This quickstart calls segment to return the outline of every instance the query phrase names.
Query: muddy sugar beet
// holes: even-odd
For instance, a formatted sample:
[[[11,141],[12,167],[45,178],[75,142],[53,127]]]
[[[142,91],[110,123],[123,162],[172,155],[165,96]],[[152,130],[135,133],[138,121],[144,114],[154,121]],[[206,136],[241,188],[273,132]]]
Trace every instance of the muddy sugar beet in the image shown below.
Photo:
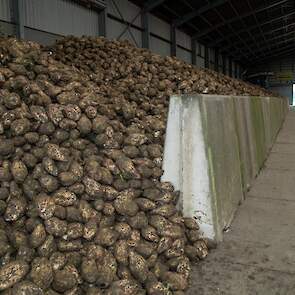
[[[176,208],[178,194],[170,183],[160,182],[166,121],[170,93],[191,92],[261,94],[263,90],[210,72],[198,71],[191,66],[173,58],[163,58],[144,50],[135,48],[126,42],[109,41],[102,38],[77,38],[70,37],[60,41],[51,48],[41,48],[38,44],[7,39],[0,39],[0,279],[0,294],[95,294],[182,294],[188,287],[191,261],[197,261],[206,257],[208,250],[208,241],[201,238],[195,219],[183,218]]]

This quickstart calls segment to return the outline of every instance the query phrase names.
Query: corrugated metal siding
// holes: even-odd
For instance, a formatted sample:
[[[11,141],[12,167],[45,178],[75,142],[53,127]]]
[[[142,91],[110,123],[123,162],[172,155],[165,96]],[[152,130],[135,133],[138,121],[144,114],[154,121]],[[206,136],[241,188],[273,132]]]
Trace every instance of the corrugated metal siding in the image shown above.
[[[151,35],[150,42],[150,48],[153,52],[161,55],[164,56],[170,55],[170,44],[166,42],[152,36]]]
[[[48,33],[34,29],[29,28],[25,28],[25,38],[28,40],[34,41],[39,43],[43,45],[52,45],[58,39],[62,38],[62,36],[53,34],[52,33]]]
[[[290,101],[292,101],[293,95],[293,86],[291,85],[287,85],[283,86],[275,87],[270,87],[269,90],[279,94],[283,96],[288,97]]]
[[[215,50],[211,48],[209,48],[209,58],[210,62],[214,63],[215,59]]]
[[[16,30],[16,26],[13,24],[5,22],[0,20],[0,32],[4,34],[5,35],[10,35],[10,36],[15,34]]]
[[[11,17],[10,4],[10,0],[0,0],[0,20],[9,21],[11,21]]]
[[[85,35],[91,35],[93,36],[98,35],[98,16],[96,11],[83,7],[68,0],[22,0],[24,5],[24,18],[25,26],[56,34],[65,35],[74,35],[78,36]]]
[[[98,12],[79,5],[69,0],[22,0],[24,5],[25,38],[45,44],[50,44],[61,35],[75,35],[77,36],[86,35],[99,36]],[[127,0],[113,0],[116,5],[111,0],[107,0],[107,8],[109,13],[120,19],[123,17],[126,21],[133,22],[136,26],[141,27],[140,8]],[[170,39],[170,24],[162,20],[151,14],[149,14],[150,29],[151,33],[169,41]],[[163,55],[163,56],[170,55],[170,44],[151,35],[150,40],[150,47],[153,52]],[[118,38],[127,25],[113,19],[107,18],[107,34],[108,38]],[[10,4],[12,0],[0,0],[0,20],[11,22],[11,13]],[[182,47],[191,50],[191,37],[177,29],[176,34],[177,44]],[[127,30],[120,39],[126,39],[138,46],[142,46],[142,35],[140,30],[130,27],[136,40],[137,45]],[[204,68],[204,45],[197,45],[197,54],[203,57],[197,56],[197,65]],[[178,57],[190,63],[192,59],[191,53],[183,49],[178,47],[177,52]],[[2,22],[0,30],[7,34],[13,34],[13,25]],[[213,68],[214,56],[214,51],[210,49],[210,67]],[[121,11],[119,13],[115,5]],[[134,20],[135,15],[139,16]],[[222,62],[219,67],[222,68]]]
[[[139,12],[140,12],[140,8],[134,4],[128,1],[116,0],[110,1],[112,0],[108,0],[107,3],[107,12],[121,19],[121,18],[120,14],[121,14],[126,21],[131,22],[132,20],[134,25],[141,26],[141,20],[140,15],[138,15]],[[139,16],[133,22],[133,20],[136,15],[137,17],[137,15]],[[117,9],[118,8],[120,12],[121,13],[119,13]]]
[[[118,22],[115,20],[111,19],[107,19],[107,35],[109,39],[118,39],[118,37],[119,37],[126,27],[126,25]],[[136,45],[128,29],[120,38],[120,40],[128,40],[133,44],[140,47],[142,46],[141,32],[133,28],[130,28],[131,31],[137,43]]]
[[[167,40],[170,40],[170,26],[169,24],[154,16],[150,14],[149,15],[150,29],[151,33],[153,33]]]
[[[177,57],[188,63],[191,63],[192,62],[192,58],[191,53],[187,51],[180,48],[177,48]]]
[[[178,44],[188,49],[191,49],[191,37],[188,35],[178,30],[176,30],[176,36],[177,44]]]
[[[205,62],[204,58],[198,56],[197,59],[197,66],[201,68],[204,68],[205,66]]]

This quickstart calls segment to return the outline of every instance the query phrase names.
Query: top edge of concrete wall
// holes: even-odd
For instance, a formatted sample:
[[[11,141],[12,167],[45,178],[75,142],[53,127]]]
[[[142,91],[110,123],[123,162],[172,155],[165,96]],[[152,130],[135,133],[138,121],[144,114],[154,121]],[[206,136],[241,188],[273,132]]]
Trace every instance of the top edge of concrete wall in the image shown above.
[[[289,99],[286,97],[270,96],[244,95],[233,95],[217,94],[213,94],[191,93],[187,93],[185,94],[174,94],[170,96],[173,97],[180,97],[178,96],[185,97],[192,97],[197,96],[217,98],[228,98],[226,97],[234,98],[232,97],[241,98],[256,98],[267,99],[272,98],[285,100]]]

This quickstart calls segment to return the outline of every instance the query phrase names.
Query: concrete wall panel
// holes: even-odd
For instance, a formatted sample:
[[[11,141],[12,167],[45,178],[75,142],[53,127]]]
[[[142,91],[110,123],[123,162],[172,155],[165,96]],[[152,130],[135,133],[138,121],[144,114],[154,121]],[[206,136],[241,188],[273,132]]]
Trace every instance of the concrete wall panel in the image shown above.
[[[164,156],[164,171],[163,180],[170,181],[182,192],[181,205],[184,215],[199,218],[200,227],[206,236],[218,240],[222,239],[223,230],[229,227],[238,205],[243,201],[245,192],[249,189],[253,180],[261,169],[285,117],[288,103],[286,99],[262,97],[237,97],[210,95],[184,95],[182,96],[173,96],[170,103]]]

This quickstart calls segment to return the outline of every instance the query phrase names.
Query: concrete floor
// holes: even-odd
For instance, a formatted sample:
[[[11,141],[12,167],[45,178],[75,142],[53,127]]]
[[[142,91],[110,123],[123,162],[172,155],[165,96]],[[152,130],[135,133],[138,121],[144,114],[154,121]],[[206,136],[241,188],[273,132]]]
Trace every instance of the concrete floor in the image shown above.
[[[216,250],[211,251],[207,259],[194,266],[191,287],[187,294],[196,295],[295,295],[295,289],[295,111],[290,111],[262,172],[255,181],[245,200],[238,210],[232,225],[228,232],[224,234],[224,240]]]

